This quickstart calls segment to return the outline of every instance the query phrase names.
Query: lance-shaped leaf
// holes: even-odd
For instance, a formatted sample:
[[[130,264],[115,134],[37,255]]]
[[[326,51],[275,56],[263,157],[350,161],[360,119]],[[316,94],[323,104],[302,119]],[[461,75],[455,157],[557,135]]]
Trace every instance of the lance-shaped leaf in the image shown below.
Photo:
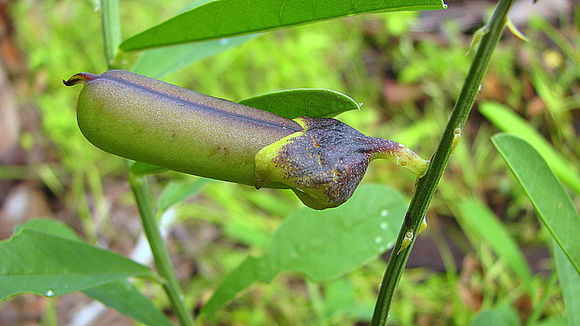
[[[492,141],[526,192],[544,225],[548,230],[557,244],[563,251],[578,273],[580,270],[580,242],[577,233],[580,228],[580,217],[576,211],[570,199],[547,164],[537,151],[523,139],[507,134],[493,136]]]
[[[134,50],[225,37],[262,31],[359,14],[375,12],[442,9],[446,7],[442,0],[368,0],[364,1],[342,0],[319,0],[315,1],[299,0],[222,0],[218,1],[202,1],[200,5],[130,38],[121,44],[121,50]]]
[[[575,190],[578,193],[580,193],[580,180],[577,167],[567,162],[565,158],[548,143],[545,138],[526,121],[520,117],[510,109],[499,103],[491,102],[485,102],[479,107],[480,112],[498,128],[505,132],[513,134],[524,139],[534,147],[553,170],[556,175],[565,183]]]

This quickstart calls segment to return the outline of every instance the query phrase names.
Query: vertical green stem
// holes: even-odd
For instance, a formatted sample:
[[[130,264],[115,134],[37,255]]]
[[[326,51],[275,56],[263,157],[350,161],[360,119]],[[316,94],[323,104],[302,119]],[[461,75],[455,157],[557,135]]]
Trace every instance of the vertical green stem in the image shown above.
[[[193,326],[193,317],[188,311],[184,303],[184,298],[169,257],[167,249],[160,233],[159,228],[151,207],[146,180],[144,176],[138,176],[131,173],[129,177],[129,181],[137,204],[144,230],[151,248],[155,263],[158,272],[165,280],[163,287],[170,300],[172,306],[179,321],[182,326]]]
[[[145,176],[140,175],[136,175],[130,172],[129,177],[131,188],[137,204],[143,228],[152,252],[157,270],[164,280],[163,287],[168,297],[178,319],[182,326],[194,326],[193,318],[184,304],[184,297],[176,277],[175,272],[170,260],[168,252],[162,237],[153,211],[148,193],[148,189]],[[103,36],[105,49],[105,55],[109,69],[112,69],[112,64],[118,51],[118,47],[121,41],[121,32],[119,14],[119,7],[118,0],[100,0],[102,15]]]
[[[101,14],[105,54],[105,57],[110,68],[113,61],[118,51],[119,45],[121,42],[121,33],[119,13],[119,5],[118,0],[100,0],[100,4],[102,15]]]
[[[508,11],[514,0],[500,0],[486,28],[486,32],[481,41],[459,96],[438,147],[432,159],[427,173],[419,180],[404,221],[399,233],[398,239],[390,257],[381,285],[372,320],[370,326],[386,326],[390,306],[394,292],[407,262],[412,248],[417,237],[418,229],[426,213],[437,186],[447,165],[453,146],[456,130],[461,131],[470,112],[489,64],[490,58],[506,24]],[[409,231],[413,232],[414,236],[406,248],[402,247],[405,236]]]
[[[44,326],[58,326],[57,318],[56,305],[57,299],[53,298],[48,298],[46,303],[46,307],[43,315],[41,325]]]

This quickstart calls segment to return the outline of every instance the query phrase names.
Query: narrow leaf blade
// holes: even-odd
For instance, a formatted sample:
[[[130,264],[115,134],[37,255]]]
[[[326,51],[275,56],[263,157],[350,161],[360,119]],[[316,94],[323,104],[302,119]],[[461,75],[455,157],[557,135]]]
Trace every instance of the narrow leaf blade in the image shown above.
[[[222,0],[205,2],[162,23],[130,38],[121,44],[121,49],[128,51],[161,46],[226,37],[234,35],[245,34],[308,23],[353,15],[375,12],[414,10],[429,10],[444,9],[445,5],[442,0],[408,0],[384,1],[320,0],[316,1],[294,0],[254,0],[250,2],[246,0]]]
[[[562,291],[567,313],[568,325],[571,326],[580,325],[580,274],[575,269],[559,246],[554,241],[552,242],[553,254],[555,258],[559,280]]]
[[[325,89],[312,88],[310,89],[294,89],[278,91],[264,94],[239,101],[240,104],[264,110],[292,119],[302,116],[319,117],[331,117],[347,111],[360,109],[360,104],[347,95],[336,91]]]
[[[501,104],[493,102],[484,102],[480,107],[480,112],[498,128],[504,131],[515,135],[529,142],[541,155],[559,178],[578,193],[580,193],[580,178],[577,170],[571,165],[556,151],[552,147],[537,131],[524,120],[508,108]]]
[[[580,241],[576,234],[580,227],[580,217],[575,210],[572,202],[547,164],[537,151],[528,143],[524,140],[515,136],[507,134],[500,134],[491,138],[494,144],[518,181],[523,187],[536,210],[541,220],[559,246],[561,247],[575,269],[579,273],[580,255]]]

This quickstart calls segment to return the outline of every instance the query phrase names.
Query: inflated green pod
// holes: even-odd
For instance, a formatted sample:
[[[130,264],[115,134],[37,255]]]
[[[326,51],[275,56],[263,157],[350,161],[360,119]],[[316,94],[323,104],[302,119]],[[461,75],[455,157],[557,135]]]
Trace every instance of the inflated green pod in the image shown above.
[[[277,188],[291,188],[307,206],[318,209],[338,206],[350,197],[366,171],[369,161],[375,158],[389,158],[422,176],[428,163],[406,147],[390,140],[368,137],[335,119],[304,117],[291,120],[272,113],[199,93],[126,71],[112,70],[100,75],[85,73],[76,74],[63,83],[70,86],[81,82],[85,84],[78,101],[77,115],[79,127],[87,139],[96,146],[113,154],[195,175],[260,187]]]

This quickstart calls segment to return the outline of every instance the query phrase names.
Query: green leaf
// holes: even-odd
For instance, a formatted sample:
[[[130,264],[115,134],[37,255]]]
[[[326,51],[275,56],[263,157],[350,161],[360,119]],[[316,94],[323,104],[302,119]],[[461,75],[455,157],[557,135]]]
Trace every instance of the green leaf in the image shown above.
[[[474,231],[489,244],[497,256],[505,262],[522,280],[531,294],[534,294],[533,280],[532,274],[526,261],[516,242],[501,223],[494,213],[489,210],[484,204],[475,199],[465,199],[460,202],[459,207],[460,215],[459,220],[463,228],[465,226]]]
[[[508,306],[495,307],[495,308],[483,311],[477,314],[475,318],[470,325],[473,326],[517,326],[521,325],[519,318],[516,311],[512,308]]]
[[[166,168],[155,165],[142,162],[134,161],[130,166],[130,170],[134,175],[139,176],[158,173],[167,171],[167,169]]]
[[[77,241],[81,241],[80,237],[68,226],[56,220],[45,218],[38,218],[34,219],[30,219],[24,224],[16,226],[13,233],[15,234],[19,232],[24,229],[28,229],[49,234],[60,237],[65,239]]]
[[[160,78],[170,73],[186,67],[205,58],[213,56],[222,52],[238,46],[258,36],[257,34],[253,34],[229,38],[222,38],[218,40],[212,40],[190,44],[185,44],[167,47],[152,49],[145,51],[130,71],[153,78]]]
[[[132,318],[137,321],[146,325],[157,326],[173,326],[166,316],[161,313],[159,309],[132,284],[125,280],[119,280],[96,287],[84,290],[83,293],[92,298],[99,301],[123,314]]]
[[[331,282],[325,287],[324,296],[324,310],[327,317],[337,313],[342,313],[348,311],[355,305],[355,289],[351,281],[344,278],[340,278]]]
[[[294,89],[278,91],[264,94],[239,101],[240,104],[260,109],[274,113],[291,119],[302,116],[321,117],[331,117],[347,111],[360,109],[360,105],[353,99],[347,95],[333,90],[312,88],[313,89]]]
[[[119,280],[108,283],[81,291],[92,298],[100,301],[106,305],[138,321],[147,325],[163,325],[167,326],[172,325],[169,321],[150,300],[137,290],[132,284],[125,280]],[[82,241],[75,232],[66,225],[55,220],[47,219],[31,219],[24,224],[17,227],[15,233],[20,232],[25,229],[39,232],[78,242]],[[51,290],[56,294],[56,290]],[[0,292],[2,288],[0,285]]]
[[[407,207],[404,197],[397,191],[389,187],[377,185],[361,185],[350,200],[338,208],[321,211],[302,209],[290,214],[274,235],[271,245],[261,257],[249,257],[226,278],[203,309],[202,314],[209,316],[235,297],[238,293],[256,282],[271,282],[281,271],[293,271],[302,273],[315,281],[330,280],[355,269],[389,249],[395,241]]]
[[[541,155],[561,180],[575,190],[575,192],[580,193],[580,180],[578,172],[574,165],[568,162],[556,151],[549,144],[537,131],[524,120],[508,108],[499,103],[491,102],[483,102],[480,107],[480,112],[497,127],[503,131],[511,133],[524,139],[532,145]]]
[[[78,237],[74,236],[74,232],[64,226],[48,225],[51,222],[34,220],[31,224],[26,224],[19,228],[17,233],[7,240],[0,242],[0,299],[21,293],[30,293],[52,297],[62,295],[130,277],[143,277],[156,278],[155,274],[148,268],[113,252],[88,245],[78,241]],[[54,231],[56,235],[49,234]]]
[[[568,259],[560,247],[553,240],[552,242],[553,254],[555,258],[560,285],[562,291],[567,313],[568,325],[573,326],[580,325],[580,276]]]
[[[446,8],[442,0],[397,0],[387,1],[371,0],[363,1],[341,0],[319,0],[315,1],[299,0],[254,0],[250,2],[246,0],[221,0],[219,1],[204,1],[199,5],[141,33],[130,38],[121,44],[121,48],[126,51],[226,37],[241,34],[245,34],[291,26],[359,14],[378,12],[415,10],[433,10]]]
[[[164,189],[159,199],[158,206],[159,211],[164,211],[176,204],[194,195],[199,192],[202,188],[209,180],[207,179],[200,178],[192,182],[182,183],[178,183],[170,182]]]
[[[561,185],[539,153],[528,143],[522,139],[508,134],[500,134],[491,138],[494,144],[518,181],[523,187],[539,215],[541,220],[554,239],[562,249],[578,273],[579,272],[580,254],[580,238],[576,235],[580,227],[580,217],[575,210],[573,204]]]

